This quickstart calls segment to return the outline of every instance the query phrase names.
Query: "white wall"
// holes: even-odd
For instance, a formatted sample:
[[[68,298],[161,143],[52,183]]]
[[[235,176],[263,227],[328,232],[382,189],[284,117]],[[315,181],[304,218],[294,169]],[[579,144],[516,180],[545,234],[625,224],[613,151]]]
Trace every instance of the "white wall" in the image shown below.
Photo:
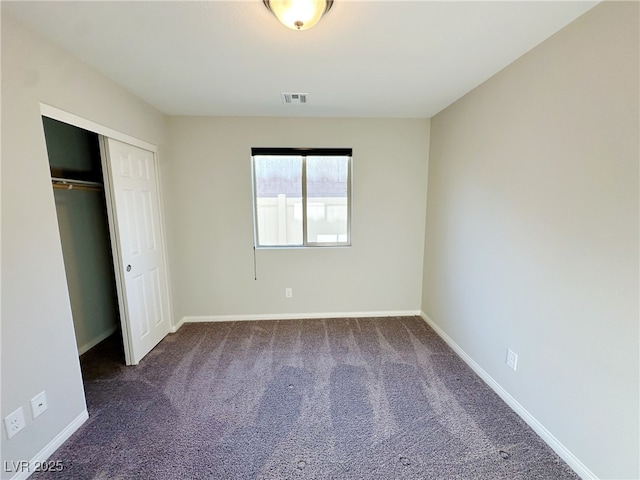
[[[2,19],[2,240],[2,353],[2,417],[20,406],[25,410],[27,427],[10,440],[1,433],[2,461],[31,460],[71,423],[83,415],[85,404],[66,281],[40,110],[40,101],[154,144],[163,144],[164,120],[161,114],[90,68],[36,36],[3,12]],[[49,410],[34,421],[30,418],[29,400],[42,390],[46,390]],[[12,475],[3,471],[3,478]]]
[[[424,273],[423,309],[459,346],[597,476],[604,479],[639,478],[639,208],[639,3],[602,3],[432,119]],[[507,347],[520,354],[516,373],[504,366]]]
[[[420,311],[429,124],[428,120],[319,119],[267,118],[199,118],[171,117],[168,121],[170,150],[165,186],[175,317],[208,316],[415,311]],[[346,248],[257,250],[258,281],[254,280],[252,198],[250,159],[251,147],[353,147],[353,195],[352,246]],[[284,287],[293,287],[293,298],[285,299]]]

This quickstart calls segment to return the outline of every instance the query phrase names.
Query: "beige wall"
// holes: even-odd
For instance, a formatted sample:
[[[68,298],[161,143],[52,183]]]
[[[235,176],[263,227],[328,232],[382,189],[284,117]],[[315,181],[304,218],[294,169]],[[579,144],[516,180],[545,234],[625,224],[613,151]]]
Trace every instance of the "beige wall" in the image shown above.
[[[177,319],[187,316],[297,314],[420,311],[429,125],[428,120],[245,118],[199,118],[171,117],[168,122],[170,151],[165,186],[165,194],[175,315]],[[254,280],[252,198],[250,159],[251,147],[353,147],[353,203],[352,246],[344,248],[258,250],[256,255],[258,280]],[[285,299],[284,287],[293,287],[293,298]]]
[[[113,275],[113,260],[103,191],[55,189],[54,193],[58,224],[62,247],[66,277],[74,325],[75,337],[80,356],[113,333],[119,326],[118,302]]]
[[[37,37],[3,12],[2,19],[2,173],[1,178],[2,254],[2,352],[2,417],[21,406],[25,412],[27,427],[9,441],[2,431],[2,461],[30,460],[86,410],[66,281],[40,110],[40,101],[154,144],[163,144],[164,120],[161,114],[69,55]],[[35,420],[31,418],[29,400],[42,390],[46,390],[49,410]]]
[[[600,479],[639,478],[639,294],[639,97],[638,2],[602,3],[432,119],[424,273],[423,310],[474,360]],[[520,354],[516,373],[504,366],[507,347]]]

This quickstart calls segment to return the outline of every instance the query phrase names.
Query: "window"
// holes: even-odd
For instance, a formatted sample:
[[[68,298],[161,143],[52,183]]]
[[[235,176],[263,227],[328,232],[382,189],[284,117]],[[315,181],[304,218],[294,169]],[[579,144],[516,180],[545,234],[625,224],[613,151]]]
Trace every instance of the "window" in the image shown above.
[[[254,215],[255,243],[257,247],[300,246],[337,246],[350,245],[351,181],[351,149],[252,148],[252,166],[254,193]]]

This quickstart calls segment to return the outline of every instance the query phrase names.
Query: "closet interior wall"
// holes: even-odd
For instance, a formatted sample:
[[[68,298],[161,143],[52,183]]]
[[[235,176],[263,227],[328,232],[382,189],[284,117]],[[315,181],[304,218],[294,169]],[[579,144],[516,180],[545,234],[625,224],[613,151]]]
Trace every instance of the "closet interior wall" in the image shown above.
[[[78,351],[81,355],[120,329],[118,304],[104,190],[98,135],[94,133],[43,116],[43,124],[51,170],[58,221]],[[61,178],[69,180],[66,185],[55,180]]]

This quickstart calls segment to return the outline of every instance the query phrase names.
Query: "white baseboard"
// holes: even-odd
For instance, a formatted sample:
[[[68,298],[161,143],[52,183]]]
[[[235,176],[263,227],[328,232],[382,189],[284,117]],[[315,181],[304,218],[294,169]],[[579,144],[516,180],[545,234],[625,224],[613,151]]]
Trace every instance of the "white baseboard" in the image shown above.
[[[420,315],[424,320],[462,359],[494,392],[500,396],[502,400],[524,420],[547,444],[551,448],[583,479],[597,480],[599,478],[589,469],[567,448],[552,434],[530,413],[520,404],[477,363],[450,337],[425,313],[421,311]]]
[[[86,409],[68,425],[50,442],[29,461],[29,465],[24,467],[12,477],[11,480],[23,480],[28,478],[36,469],[40,465],[48,459],[64,442],[70,438],[72,434],[76,432],[89,417],[87,409]]]
[[[351,318],[374,317],[418,316],[422,313],[417,310],[408,310],[406,311],[379,311],[357,312],[326,312],[304,313],[259,314],[221,315],[193,316],[185,316],[180,320],[175,328],[175,332],[183,323],[213,322],[240,321],[273,320],[304,319],[329,318]]]
[[[113,327],[94,338],[88,342],[78,347],[78,351],[79,355],[82,355],[107,338],[117,331],[118,327],[119,326],[115,325]]]
[[[172,326],[170,330],[170,333],[176,333],[181,327],[185,322],[187,317],[183,317],[182,319],[178,321],[178,323]]]

